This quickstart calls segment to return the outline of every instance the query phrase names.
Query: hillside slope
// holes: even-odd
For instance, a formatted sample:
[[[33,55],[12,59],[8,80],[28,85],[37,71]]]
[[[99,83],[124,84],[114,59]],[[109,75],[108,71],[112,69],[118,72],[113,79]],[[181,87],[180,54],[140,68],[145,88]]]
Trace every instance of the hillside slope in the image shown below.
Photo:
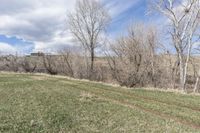
[[[178,94],[169,92],[151,91],[139,89],[125,89],[118,87],[114,87],[107,85],[85,81],[72,80],[62,77],[53,77],[45,75],[17,74],[12,74],[0,73],[0,132],[84,132],[82,133],[103,132],[107,133],[114,132],[131,132],[172,132],[200,132],[200,97]]]

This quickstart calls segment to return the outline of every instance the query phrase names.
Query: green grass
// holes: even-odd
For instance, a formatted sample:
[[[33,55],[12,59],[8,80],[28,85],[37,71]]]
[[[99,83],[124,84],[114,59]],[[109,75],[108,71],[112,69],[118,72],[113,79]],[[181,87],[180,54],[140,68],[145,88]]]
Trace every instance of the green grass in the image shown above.
[[[0,132],[48,132],[66,132],[91,133],[95,132],[110,133],[119,133],[124,132],[128,133],[137,132],[158,132],[156,133],[165,132],[179,132],[183,133],[194,132],[200,132],[200,97],[198,96],[177,94],[170,92],[151,91],[140,89],[125,89],[118,87],[114,87],[107,85],[85,81],[72,80],[66,78],[43,75],[23,74],[12,74],[0,73]]]

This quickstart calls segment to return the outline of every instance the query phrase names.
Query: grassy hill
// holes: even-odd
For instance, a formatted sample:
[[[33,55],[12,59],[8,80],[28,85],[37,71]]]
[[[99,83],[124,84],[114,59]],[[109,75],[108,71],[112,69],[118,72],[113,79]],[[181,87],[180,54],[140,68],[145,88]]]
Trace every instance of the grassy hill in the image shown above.
[[[124,132],[128,133],[137,132],[182,132],[200,132],[200,97],[198,96],[177,94],[170,92],[164,92],[139,89],[127,89],[85,81],[74,80],[61,77],[55,77],[44,75],[22,74],[12,74],[0,73],[0,132],[80,132],[87,133],[100,132],[109,133],[114,132],[119,133]]]

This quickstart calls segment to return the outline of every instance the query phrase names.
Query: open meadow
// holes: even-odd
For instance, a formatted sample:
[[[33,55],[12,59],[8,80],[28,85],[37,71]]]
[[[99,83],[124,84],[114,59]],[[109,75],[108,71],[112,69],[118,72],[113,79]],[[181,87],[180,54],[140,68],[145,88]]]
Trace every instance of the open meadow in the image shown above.
[[[52,76],[36,74],[26,74],[4,73],[0,73],[0,132],[84,132],[82,133],[89,132],[108,132],[106,133],[117,132],[119,133],[124,132],[159,132],[157,133],[164,132],[200,132],[200,96],[186,95],[170,92],[153,91],[141,89],[127,89],[93,82],[69,79],[59,76]]]

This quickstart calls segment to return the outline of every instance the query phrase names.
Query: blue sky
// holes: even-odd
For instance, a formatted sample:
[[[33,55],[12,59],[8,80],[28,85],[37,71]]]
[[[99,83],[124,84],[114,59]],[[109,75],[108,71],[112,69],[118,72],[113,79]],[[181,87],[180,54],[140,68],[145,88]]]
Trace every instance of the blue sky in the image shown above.
[[[0,53],[10,53],[17,52],[20,54],[27,54],[31,52],[43,51],[48,52],[52,52],[58,49],[68,45],[73,45],[72,40],[73,37],[69,34],[67,30],[66,17],[65,17],[68,11],[73,11],[75,6],[76,1],[68,0],[7,0],[1,0],[0,9],[0,27]],[[144,22],[145,23],[152,23],[153,20],[155,23],[159,22],[159,18],[152,15],[147,15],[148,7],[147,0],[99,0],[105,4],[108,9],[112,19],[110,26],[108,27],[107,34],[113,39],[120,35],[125,33],[127,28],[130,23]]]
[[[112,35],[112,34],[116,36],[126,31],[128,25],[133,22],[141,22],[139,21],[144,22],[148,20],[148,19],[146,15],[147,9],[147,4],[146,0],[141,0],[139,1],[135,4],[134,4],[127,9],[123,12],[118,15],[117,17],[113,18],[112,23],[109,28],[109,31],[111,35]]]

